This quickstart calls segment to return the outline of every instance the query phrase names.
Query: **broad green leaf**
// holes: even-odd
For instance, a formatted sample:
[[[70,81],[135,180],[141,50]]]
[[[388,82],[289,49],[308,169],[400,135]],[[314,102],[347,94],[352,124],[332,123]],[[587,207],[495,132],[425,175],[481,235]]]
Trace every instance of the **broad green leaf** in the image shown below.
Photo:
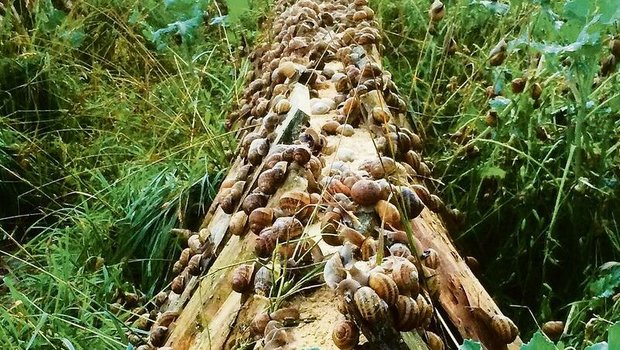
[[[620,347],[620,322],[618,322],[608,328],[608,339],[609,347],[613,349],[619,349]]]
[[[556,350],[556,347],[539,331],[534,334],[534,335],[530,341],[526,344],[522,345],[520,349],[523,350]]]
[[[570,19],[574,19],[585,20],[590,12],[591,7],[595,1],[589,0],[572,0],[565,3],[564,9],[564,13],[566,17]]]
[[[618,0],[600,0],[599,3],[599,11],[598,11],[601,15],[601,23],[606,24],[612,24],[620,20],[620,8]]]
[[[583,350],[608,350],[609,348],[607,343],[605,342],[600,342],[602,343],[597,343],[587,347]]]
[[[467,339],[469,340],[465,340],[463,344],[457,349],[459,350],[480,350],[482,349],[480,343],[476,341],[471,340]]]

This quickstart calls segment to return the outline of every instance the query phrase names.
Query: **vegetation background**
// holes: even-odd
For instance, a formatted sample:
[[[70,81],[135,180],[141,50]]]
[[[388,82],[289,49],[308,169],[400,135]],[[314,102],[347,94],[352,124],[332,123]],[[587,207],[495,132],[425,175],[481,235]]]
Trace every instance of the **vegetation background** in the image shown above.
[[[130,336],[142,332],[124,322],[165,286],[181,247],[169,231],[174,227],[196,228],[217,189],[235,148],[235,139],[223,129],[225,115],[233,109],[248,66],[246,56],[261,35],[260,25],[269,14],[269,0],[160,0],[0,1],[0,348],[5,349],[128,349]],[[620,319],[620,199],[620,81],[616,62],[620,57],[620,10],[613,0],[524,1],[446,0],[446,18],[435,26],[428,21],[429,0],[371,1],[384,28],[385,64],[410,104],[410,116],[419,133],[426,137],[426,157],[433,161],[438,191],[446,202],[466,213],[466,229],[453,235],[460,248],[480,261],[479,277],[507,313],[517,321],[526,340],[543,321],[558,319],[567,322],[566,334],[557,346],[536,335],[531,348],[584,348],[613,336],[608,327]],[[504,40],[507,57],[494,66],[488,56]]]

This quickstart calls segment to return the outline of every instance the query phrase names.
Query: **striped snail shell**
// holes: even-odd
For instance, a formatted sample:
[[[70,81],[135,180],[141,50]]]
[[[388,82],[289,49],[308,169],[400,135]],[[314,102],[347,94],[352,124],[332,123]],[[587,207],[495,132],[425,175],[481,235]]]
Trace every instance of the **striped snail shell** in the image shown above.
[[[404,258],[394,264],[392,270],[392,277],[398,288],[400,294],[407,295],[411,295],[416,296],[419,292],[419,278],[417,269],[414,264]]]
[[[273,209],[269,208],[260,207],[253,210],[250,214],[248,218],[250,229],[252,232],[258,235],[265,228],[271,225],[273,221],[274,215]],[[241,213],[245,213],[242,210]]]
[[[415,300],[408,296],[399,295],[394,310],[394,325],[397,330],[403,332],[410,331],[414,329],[419,326],[419,316],[420,310]]]
[[[332,339],[335,345],[340,349],[345,350],[349,350],[353,348],[358,345],[360,336],[360,332],[358,328],[353,321],[346,320],[339,320],[334,326],[332,333]]]
[[[303,232],[304,226],[297,218],[293,217],[278,217],[274,222],[271,228],[273,232],[273,234],[281,240],[288,240],[296,238],[300,236]]]
[[[259,192],[254,192],[256,193],[251,193],[246,196],[243,202],[242,207],[243,211],[249,216],[252,212],[254,210],[257,208],[266,206],[268,201],[268,197],[266,194]]]
[[[248,291],[252,283],[253,265],[247,264],[241,264],[234,269],[231,278],[231,284],[233,291],[240,293],[244,293]]]
[[[271,256],[274,250],[276,245],[277,237],[273,232],[271,228],[267,228],[262,231],[256,239],[255,250],[256,255],[262,258],[266,258]]]
[[[443,340],[436,333],[429,331],[425,331],[426,341],[429,348],[429,350],[444,350],[445,346]]]
[[[399,292],[398,288],[396,284],[392,278],[385,274],[376,272],[371,272],[368,281],[368,286],[372,288],[377,294],[382,299],[390,306],[396,304],[398,298]]]
[[[432,269],[437,269],[440,263],[439,257],[437,251],[431,248],[429,248],[424,251],[421,257],[422,263],[426,266]]]
[[[505,344],[509,344],[515,340],[519,333],[518,329],[514,323],[511,319],[505,316],[500,314],[496,314],[491,317],[490,322],[490,326],[493,331],[499,340]]]
[[[364,286],[355,291],[354,297],[355,305],[363,319],[369,322],[384,322],[388,313],[388,306],[371,287]]]
[[[297,217],[302,220],[306,219],[312,212],[312,208],[309,205],[311,201],[310,194],[304,191],[292,191],[285,194],[280,198],[279,202],[279,206],[282,211],[284,215],[291,216],[295,215]]]
[[[415,300],[419,310],[419,316],[417,321],[418,325],[420,325],[424,327],[430,323],[434,310],[432,304],[428,301],[426,297],[419,293]]]
[[[371,237],[367,237],[363,242],[360,248],[363,261],[364,260],[369,260],[372,256],[376,255],[378,249],[378,241]]]

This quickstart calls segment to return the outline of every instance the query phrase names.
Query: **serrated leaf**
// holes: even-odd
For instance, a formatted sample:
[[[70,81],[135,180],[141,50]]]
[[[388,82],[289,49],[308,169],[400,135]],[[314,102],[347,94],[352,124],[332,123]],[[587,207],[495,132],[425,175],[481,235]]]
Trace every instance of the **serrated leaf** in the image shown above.
[[[553,343],[548,340],[539,330],[533,336],[531,340],[527,344],[523,344],[520,349],[523,350],[557,350]]]
[[[482,350],[481,345],[479,342],[467,339],[468,340],[465,340],[463,344],[459,346],[458,350]]]

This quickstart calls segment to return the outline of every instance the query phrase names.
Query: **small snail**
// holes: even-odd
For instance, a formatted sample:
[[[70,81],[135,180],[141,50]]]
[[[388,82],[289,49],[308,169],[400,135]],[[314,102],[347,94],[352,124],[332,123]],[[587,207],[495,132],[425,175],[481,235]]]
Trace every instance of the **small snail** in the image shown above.
[[[235,268],[231,276],[231,282],[232,290],[238,293],[245,293],[249,290],[252,283],[252,279],[253,265],[247,264],[241,264]]]
[[[181,253],[178,262],[182,265],[180,266],[185,267],[189,261],[189,260],[191,256],[190,248],[184,248]]]
[[[332,246],[338,246],[342,245],[342,238],[337,234],[337,229],[339,222],[342,218],[340,214],[334,211],[330,211],[325,213],[321,219],[321,235],[324,242]]]
[[[254,288],[256,294],[264,296],[268,296],[272,285],[272,271],[268,268],[266,266],[262,266],[256,273],[254,279]]]
[[[371,272],[368,280],[368,284],[379,296],[382,299],[389,305],[395,305],[397,300],[399,291],[396,284],[392,278],[382,273]]]
[[[334,326],[332,332],[332,339],[335,345],[340,349],[345,350],[349,350],[354,348],[358,345],[360,336],[360,332],[358,328],[353,321],[346,320],[339,320]]]
[[[493,331],[499,340],[505,344],[509,344],[515,340],[519,333],[518,329],[514,323],[511,319],[505,316],[500,314],[495,314],[490,319],[490,327]]]
[[[426,266],[432,269],[437,269],[440,263],[439,257],[437,251],[431,248],[429,248],[424,251],[421,257],[422,263]]]
[[[273,209],[269,208],[264,208],[260,207],[253,210],[250,214],[248,218],[250,230],[254,233],[258,235],[265,228],[271,225],[274,218],[274,214]],[[243,211],[240,212],[245,214]]]
[[[239,211],[237,212],[231,216],[229,223],[228,230],[232,235],[239,236],[243,235],[246,221],[247,221],[248,217],[248,215],[243,211]]]
[[[284,114],[290,111],[290,110],[292,106],[291,102],[287,99],[280,99],[274,107],[274,112],[278,114]]]
[[[414,219],[420,215],[424,208],[424,204],[415,192],[409,188],[404,186],[401,186],[396,199],[399,205],[402,205],[403,212],[408,220]]]
[[[267,324],[271,319],[268,313],[264,312],[262,312],[255,315],[250,324],[250,334],[253,336],[257,336],[261,337],[264,335],[265,329]]]
[[[182,294],[184,290],[186,281],[186,276],[182,273],[173,279],[171,286],[172,291],[177,294]]]
[[[388,306],[371,287],[364,286],[355,291],[354,297],[355,305],[363,319],[371,323],[378,322],[384,322],[387,316]]]
[[[438,335],[434,333],[429,331],[425,331],[426,341],[430,350],[444,350],[445,346],[443,341]]]
[[[417,304],[415,300],[408,296],[403,295],[399,295],[394,310],[394,325],[397,330],[403,332],[410,331],[414,329],[419,326],[419,309]]]
[[[414,264],[409,261],[410,260],[402,259],[396,262],[393,266],[392,271],[392,277],[397,286],[399,290],[400,294],[407,295],[411,295],[416,296],[419,291],[419,280],[418,273],[417,269]]]
[[[498,66],[502,64],[506,58],[507,56],[507,44],[505,40],[501,39],[499,43],[492,49],[489,56],[490,56],[489,61],[492,67],[493,66]]]
[[[364,206],[373,205],[383,198],[381,188],[375,181],[363,179],[354,183],[350,191],[352,199],[357,203]]]
[[[285,241],[299,237],[303,233],[304,227],[302,223],[298,219],[294,217],[278,217],[274,222],[271,228],[273,234],[281,240]]]
[[[155,327],[151,329],[150,335],[149,338],[149,342],[154,346],[159,347],[164,345],[167,335],[168,331],[168,327],[160,326],[155,326]]]
[[[401,243],[395,243],[390,246],[389,250],[391,254],[391,255],[400,257],[407,258],[411,255],[411,251],[405,244]]]
[[[202,260],[202,256],[201,254],[197,254],[193,256],[192,257],[188,263],[188,271],[190,274],[195,276],[200,274],[201,270],[201,266],[200,265]]]
[[[343,281],[347,276],[346,272],[343,265],[340,255],[337,253],[331,256],[325,264],[323,272],[323,276],[326,283],[328,287],[332,289],[336,289],[341,281]]]
[[[255,192],[250,194],[246,196],[242,204],[242,209],[248,216],[257,208],[266,206],[268,201],[268,196],[264,194],[259,192]]]
[[[329,135],[333,135],[337,134],[338,127],[341,126],[339,122],[334,120],[330,120],[325,123],[321,128],[321,129],[325,134]]]
[[[439,0],[435,0],[431,5],[429,11],[429,18],[430,16],[432,22],[438,22],[442,20],[445,15],[445,8],[444,4],[440,1]]]
[[[559,340],[562,335],[564,332],[564,322],[560,321],[548,321],[543,324],[542,328],[542,332],[548,337],[552,340],[555,341]]]
[[[190,254],[193,255],[197,254],[202,253],[202,243],[200,242],[200,238],[198,234],[194,234],[188,238],[188,246],[190,250]]]
[[[375,205],[375,210],[379,216],[381,221],[392,226],[396,226],[400,225],[400,214],[397,208],[392,204],[385,200],[379,200]]]
[[[307,192],[301,191],[292,191],[282,195],[279,201],[279,206],[283,214],[289,216],[295,216],[302,220],[306,219],[312,212],[312,207],[309,206],[311,200],[310,196]]]

